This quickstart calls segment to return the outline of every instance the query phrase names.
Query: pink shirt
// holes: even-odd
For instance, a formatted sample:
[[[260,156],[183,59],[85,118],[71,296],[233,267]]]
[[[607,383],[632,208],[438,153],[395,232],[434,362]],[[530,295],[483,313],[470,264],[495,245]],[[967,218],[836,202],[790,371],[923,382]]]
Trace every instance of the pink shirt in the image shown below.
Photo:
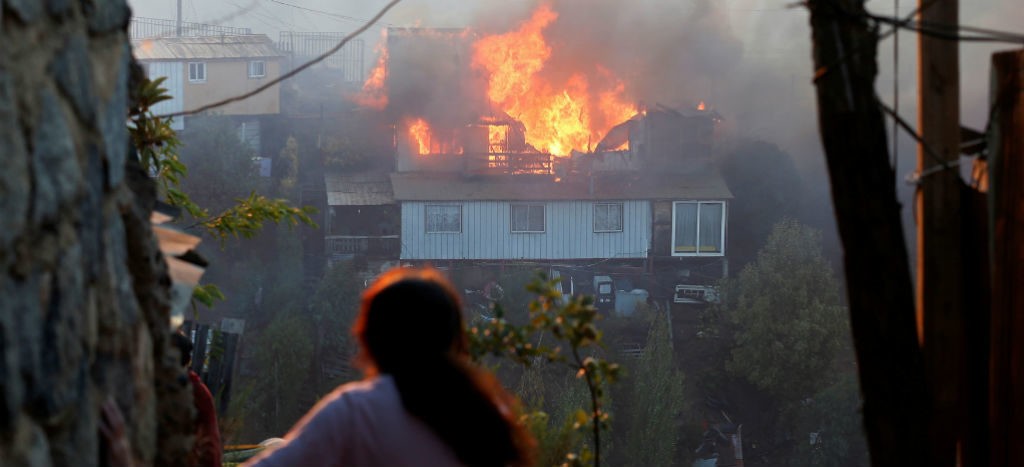
[[[247,462],[246,467],[356,466],[361,467],[385,466],[389,467],[412,466],[462,467],[453,451],[422,422],[406,412],[392,377],[380,374],[377,378],[342,385],[324,398],[294,426],[285,438],[285,442]]]

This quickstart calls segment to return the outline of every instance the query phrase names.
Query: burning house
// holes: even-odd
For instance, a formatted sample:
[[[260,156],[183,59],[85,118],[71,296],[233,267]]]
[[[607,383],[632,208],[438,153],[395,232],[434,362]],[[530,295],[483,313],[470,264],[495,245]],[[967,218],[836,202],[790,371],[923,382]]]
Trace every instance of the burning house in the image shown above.
[[[708,284],[726,273],[727,208],[731,193],[711,164],[713,133],[720,116],[701,103],[686,111],[662,106],[642,107],[629,100],[624,83],[598,64],[589,65],[586,72],[565,71],[565,66],[547,66],[551,51],[542,32],[558,15],[548,7],[542,6],[516,30],[487,36],[469,29],[389,29],[386,48],[358,98],[361,104],[384,113],[389,122],[394,151],[394,167],[388,177],[387,203],[397,220],[397,261],[442,265],[459,262],[482,264],[527,263],[592,269],[591,274],[610,271],[665,276],[672,284]],[[329,199],[346,199],[330,194],[357,190],[352,184],[328,187]],[[352,211],[353,206],[332,202],[332,212]],[[329,238],[329,250],[341,255],[359,254],[332,249]]]

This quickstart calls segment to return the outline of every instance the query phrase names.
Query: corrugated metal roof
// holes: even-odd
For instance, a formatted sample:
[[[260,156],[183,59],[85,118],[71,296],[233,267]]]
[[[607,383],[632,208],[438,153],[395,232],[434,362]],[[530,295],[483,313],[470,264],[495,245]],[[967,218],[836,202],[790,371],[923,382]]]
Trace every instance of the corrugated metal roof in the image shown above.
[[[663,175],[618,173],[607,173],[594,176],[592,184],[589,177],[580,176],[556,182],[555,177],[546,175],[531,176],[526,175],[464,177],[458,174],[428,173],[393,173],[391,179],[395,200],[422,201],[492,200],[668,200],[729,199],[733,197],[726,184],[717,172],[708,170],[700,173]]]
[[[273,57],[284,56],[281,52],[275,48],[271,39],[262,33],[251,35],[232,35],[189,37],[163,37],[132,40],[135,57],[139,60],[175,60],[198,59],[219,59]]]
[[[372,173],[358,174],[325,173],[325,183],[328,205],[337,206],[341,205],[348,206],[364,206],[394,204],[395,200],[393,194],[391,182],[387,174],[376,174]]]

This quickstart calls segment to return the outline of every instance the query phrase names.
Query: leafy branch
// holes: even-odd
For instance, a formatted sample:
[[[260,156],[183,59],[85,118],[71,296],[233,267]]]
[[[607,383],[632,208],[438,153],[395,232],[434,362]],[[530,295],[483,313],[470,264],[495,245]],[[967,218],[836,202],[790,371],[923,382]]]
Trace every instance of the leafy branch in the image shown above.
[[[581,465],[592,460],[594,467],[600,466],[600,444],[601,432],[609,429],[609,414],[603,410],[604,387],[618,379],[620,366],[593,355],[585,355],[585,351],[602,347],[602,334],[595,325],[598,315],[591,296],[577,296],[566,300],[556,288],[557,279],[549,280],[542,274],[526,287],[538,297],[529,304],[529,323],[521,326],[508,322],[500,306],[495,306],[495,316],[483,326],[472,326],[469,330],[471,356],[476,360],[488,355],[507,358],[521,365],[529,366],[542,360],[566,363],[587,386],[590,398],[590,411],[577,410],[574,428],[579,429],[590,427],[593,438],[593,453],[585,450],[579,454],[571,453],[566,457],[564,465]],[[548,332],[559,341],[568,345],[569,355],[565,355],[560,346],[552,347],[532,344],[532,336]]]
[[[300,222],[316,228],[317,224],[309,216],[316,213],[315,208],[309,206],[299,207],[291,206],[286,199],[269,199],[253,191],[247,198],[236,200],[238,204],[215,217],[200,221],[188,227],[202,226],[211,234],[217,237],[222,243],[229,237],[240,238],[252,238],[262,230],[265,221],[272,221],[276,223],[286,222],[289,226],[294,227]]]
[[[171,127],[171,118],[157,116],[153,111],[153,107],[161,102],[172,99],[166,88],[162,87],[165,78],[144,79],[133,92],[134,106],[130,109],[128,126],[142,169],[157,182],[159,193],[169,205],[183,209],[197,222],[190,227],[201,226],[222,244],[230,237],[252,238],[257,235],[267,221],[295,226],[300,222],[313,227],[318,227],[310,216],[317,211],[311,206],[293,207],[286,199],[269,199],[253,191],[247,198],[237,200],[236,205],[211,218],[209,212],[194,202],[190,196],[182,190],[181,185],[188,172],[187,166],[180,160],[178,151],[181,144],[176,133]],[[194,288],[193,299],[209,307],[217,300],[225,300],[224,294],[214,285],[208,284]]]

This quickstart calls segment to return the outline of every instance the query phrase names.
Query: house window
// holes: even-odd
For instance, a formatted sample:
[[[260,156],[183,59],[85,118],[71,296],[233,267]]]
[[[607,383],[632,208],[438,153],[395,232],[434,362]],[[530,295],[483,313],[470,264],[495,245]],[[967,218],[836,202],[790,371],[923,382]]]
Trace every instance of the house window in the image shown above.
[[[191,82],[206,82],[206,66],[205,62],[188,62],[189,80]]]
[[[623,203],[598,203],[594,205],[594,223],[593,228],[594,232],[621,232],[623,229]]]
[[[725,218],[725,202],[673,202],[673,219],[672,256],[724,256]]]
[[[248,69],[248,78],[261,78],[266,75],[265,70],[265,61],[258,60],[256,61],[250,61]]]
[[[462,205],[425,205],[425,229],[427,233],[460,233],[462,221]]]
[[[515,204],[511,206],[511,231],[515,233],[541,233],[545,231],[544,206],[540,205]]]

